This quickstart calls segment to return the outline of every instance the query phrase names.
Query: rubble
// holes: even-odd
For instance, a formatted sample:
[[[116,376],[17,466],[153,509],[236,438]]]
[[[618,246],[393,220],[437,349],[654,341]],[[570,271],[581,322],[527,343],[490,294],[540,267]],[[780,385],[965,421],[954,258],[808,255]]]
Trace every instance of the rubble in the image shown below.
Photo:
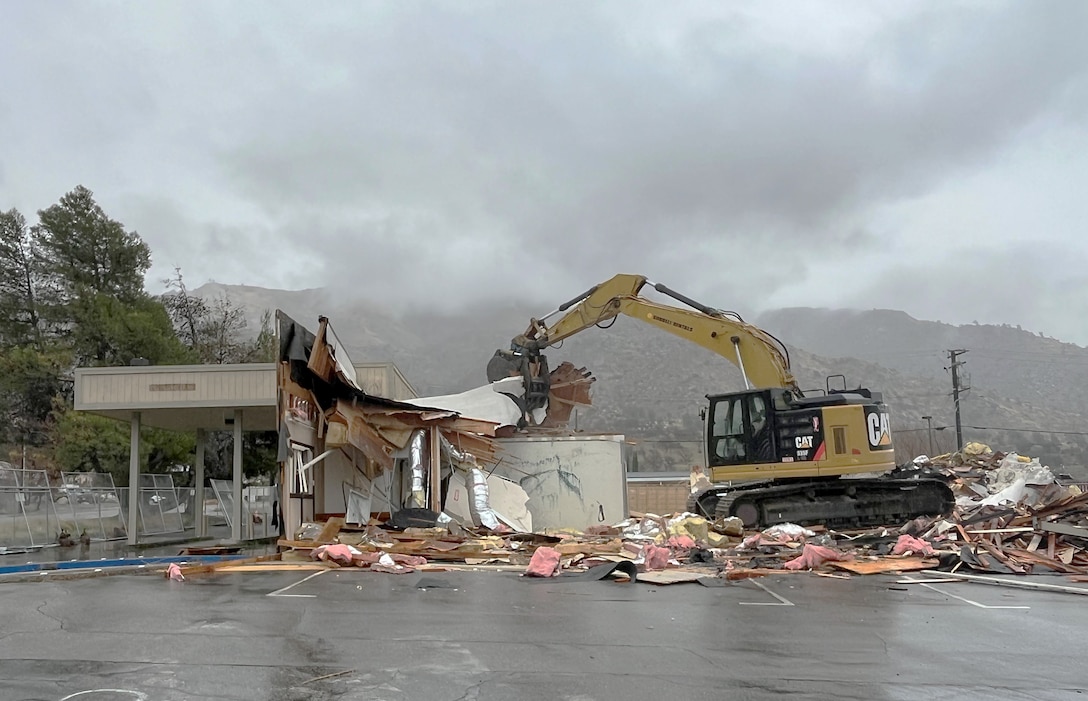
[[[931,458],[923,456],[916,459],[908,472],[944,479],[956,494],[956,506],[951,518],[908,524],[919,538],[933,544],[943,563],[951,563],[951,569],[967,568],[976,571],[1007,574],[1046,572],[1083,575],[1088,572],[1088,495],[1075,486],[1062,486],[1050,470],[1034,459],[1011,452],[996,452],[984,444],[970,443],[962,451]]]
[[[1062,486],[1049,469],[1032,459],[974,444],[961,452],[932,458],[921,456],[904,472],[947,481],[957,497],[953,512],[942,517],[922,517],[906,523],[849,531],[785,523],[756,532],[744,531],[738,519],[709,520],[691,513],[666,514],[634,513],[618,523],[532,533],[531,526],[511,518],[483,518],[483,513],[497,511],[481,489],[475,502],[464,483],[462,499],[468,499],[461,517],[431,527],[396,529],[372,519],[366,526],[344,525],[342,518],[303,526],[293,539],[278,542],[286,560],[299,557],[331,567],[349,567],[394,573],[465,569],[514,571],[531,578],[633,579],[650,584],[697,582],[709,586],[768,576],[810,572],[833,579],[880,574],[914,572],[959,579],[984,574],[1055,573],[1088,578],[1088,494],[1073,486]]]

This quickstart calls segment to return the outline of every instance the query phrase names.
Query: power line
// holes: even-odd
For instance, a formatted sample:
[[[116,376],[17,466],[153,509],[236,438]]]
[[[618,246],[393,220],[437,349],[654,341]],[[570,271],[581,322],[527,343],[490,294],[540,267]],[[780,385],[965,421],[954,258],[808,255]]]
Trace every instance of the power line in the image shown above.
[[[980,426],[964,426],[963,428],[978,430],[986,430],[1037,433],[1060,435],[1069,435],[1088,436],[1088,431],[1074,431],[1052,430],[1029,428],[986,427]],[[934,427],[934,430],[943,430],[952,427],[946,426]]]

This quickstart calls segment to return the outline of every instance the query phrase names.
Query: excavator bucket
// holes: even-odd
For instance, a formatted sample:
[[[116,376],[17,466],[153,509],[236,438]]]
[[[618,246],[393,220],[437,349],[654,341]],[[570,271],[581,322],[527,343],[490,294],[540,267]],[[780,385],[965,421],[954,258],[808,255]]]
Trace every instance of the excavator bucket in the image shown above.
[[[532,411],[546,406],[549,392],[549,376],[546,358],[542,355],[531,356],[513,351],[498,350],[487,365],[487,376],[490,383],[509,377],[522,377],[525,392],[519,401],[524,414],[529,415]]]
[[[550,385],[547,414],[541,425],[545,427],[564,427],[568,425],[574,409],[578,406],[587,406],[591,404],[590,388],[596,379],[585,367],[579,368],[568,362],[563,362],[548,375]]]
[[[490,383],[510,377],[521,377],[525,393],[520,397],[513,397],[519,404],[527,421],[531,421],[532,411],[547,406],[547,413],[540,425],[547,427],[561,427],[567,424],[576,405],[590,405],[590,385],[596,380],[586,368],[578,368],[566,361],[549,373],[547,359],[542,355],[532,356],[514,351],[498,350],[487,365],[487,376]]]
[[[488,363],[486,369],[487,378],[489,382],[495,382],[509,377],[522,375],[522,364],[525,359],[523,355],[515,353],[511,351],[497,350],[494,355]]]

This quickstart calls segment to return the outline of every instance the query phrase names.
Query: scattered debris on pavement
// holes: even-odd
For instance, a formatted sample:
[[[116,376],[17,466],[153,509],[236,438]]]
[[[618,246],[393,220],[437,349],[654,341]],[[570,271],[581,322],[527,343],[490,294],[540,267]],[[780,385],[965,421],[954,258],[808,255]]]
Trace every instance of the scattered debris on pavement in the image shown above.
[[[737,518],[711,520],[689,513],[665,515],[634,513],[620,523],[542,533],[519,532],[499,520],[489,529],[481,516],[487,509],[486,497],[476,506],[476,520],[449,521],[432,527],[396,529],[376,522],[357,528],[332,519],[324,524],[305,524],[295,539],[279,541],[285,557],[308,558],[331,567],[353,567],[383,572],[434,571],[461,569],[518,571],[529,577],[552,578],[587,572],[603,565],[621,563],[637,572],[637,581],[661,585],[717,578],[727,582],[765,576],[812,572],[833,580],[875,574],[939,571],[955,579],[957,573],[1024,574],[1050,572],[1088,577],[1088,493],[1061,484],[1037,461],[1010,453],[996,453],[979,444],[971,444],[962,452],[933,458],[921,457],[906,471],[946,480],[958,496],[953,514],[872,529],[837,531],[820,526],[776,525],[761,531],[746,532]]]

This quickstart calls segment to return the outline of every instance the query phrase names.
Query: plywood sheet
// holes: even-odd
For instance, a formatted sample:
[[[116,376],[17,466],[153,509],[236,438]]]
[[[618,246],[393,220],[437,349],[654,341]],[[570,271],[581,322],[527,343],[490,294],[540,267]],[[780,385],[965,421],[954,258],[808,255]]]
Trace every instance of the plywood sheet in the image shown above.
[[[714,577],[713,572],[670,569],[670,570],[646,572],[640,572],[637,576],[637,582],[644,583],[662,585],[667,585],[681,583],[689,583],[694,582],[705,577]]]
[[[918,557],[909,557],[907,558],[887,558],[873,561],[867,560],[832,562],[826,563],[832,567],[861,575],[878,574],[892,572],[901,572],[931,569],[939,565],[938,560]]]

